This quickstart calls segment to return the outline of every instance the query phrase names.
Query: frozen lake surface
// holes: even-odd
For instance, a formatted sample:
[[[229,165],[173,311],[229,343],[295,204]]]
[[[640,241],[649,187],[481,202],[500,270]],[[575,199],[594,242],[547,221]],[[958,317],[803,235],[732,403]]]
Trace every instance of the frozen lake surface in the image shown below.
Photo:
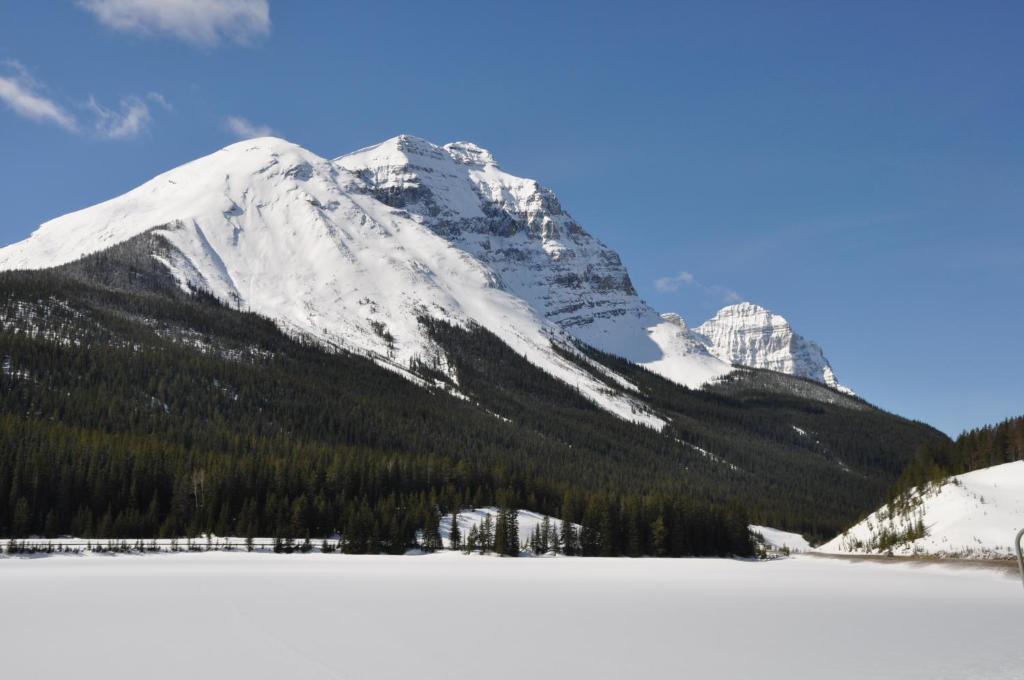
[[[64,556],[0,559],[0,634],[5,678],[417,678],[773,678],[800,679],[1024,678],[1024,594],[1019,579],[998,570],[931,565],[859,563],[807,556],[762,563],[711,559],[505,559],[445,553],[408,557],[214,553],[136,556]]]

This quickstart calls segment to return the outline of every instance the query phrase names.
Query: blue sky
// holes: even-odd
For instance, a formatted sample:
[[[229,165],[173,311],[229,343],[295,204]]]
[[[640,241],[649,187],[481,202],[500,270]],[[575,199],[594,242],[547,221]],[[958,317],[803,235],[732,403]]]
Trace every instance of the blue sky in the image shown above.
[[[952,432],[1024,413],[1024,45],[1024,5],[1014,2],[869,2],[545,3],[333,3],[218,0],[197,5],[196,0],[84,0],[80,2],[4,3],[0,8],[0,244],[22,239],[42,221],[125,192],[162,171],[228,144],[246,132],[267,129],[329,157],[406,132],[440,143],[466,138],[490,149],[505,169],[550,185],[578,220],[622,255],[642,295],[661,311],[678,311],[694,326],[736,295],[785,314],[798,331],[823,345],[840,379],[875,404]]]

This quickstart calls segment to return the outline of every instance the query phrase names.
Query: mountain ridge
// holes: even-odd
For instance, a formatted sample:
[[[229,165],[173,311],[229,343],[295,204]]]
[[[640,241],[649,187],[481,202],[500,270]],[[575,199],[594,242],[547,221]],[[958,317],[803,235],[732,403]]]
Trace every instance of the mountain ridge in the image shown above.
[[[416,362],[436,364],[440,355],[417,321],[423,315],[487,327],[535,364],[568,383],[611,412],[658,428],[664,424],[625,391],[615,393],[550,350],[551,343],[569,347],[577,340],[633,361],[684,386],[697,387],[731,372],[733,363],[679,320],[665,319],[640,299],[618,255],[583,229],[561,206],[555,194],[535,181],[506,174],[488,151],[466,141],[440,146],[405,135],[329,160],[278,137],[243,141],[164,173],[124,195],[47,222],[26,240],[0,250],[0,268],[40,268],[63,264],[155,228],[174,247],[160,257],[182,286],[207,290],[220,299],[273,318],[288,331],[371,356],[400,369]]]

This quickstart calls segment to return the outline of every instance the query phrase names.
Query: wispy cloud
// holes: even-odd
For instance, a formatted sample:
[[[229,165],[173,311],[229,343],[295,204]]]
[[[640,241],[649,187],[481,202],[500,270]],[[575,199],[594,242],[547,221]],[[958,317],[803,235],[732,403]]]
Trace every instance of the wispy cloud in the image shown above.
[[[710,285],[699,282],[691,272],[681,271],[674,275],[660,277],[653,282],[656,290],[663,293],[669,293],[676,292],[683,288],[690,288],[695,289],[712,298],[718,303],[731,304],[742,301],[743,297],[735,291],[723,286],[715,284]]]
[[[90,97],[86,106],[95,116],[94,131],[100,138],[119,140],[134,139],[147,130],[152,120],[152,115],[146,101],[136,96],[127,96],[120,101],[119,110],[110,109],[98,103],[94,97]],[[166,108],[170,107],[163,96],[158,93],[148,93],[147,99],[155,102]]]
[[[225,125],[228,130],[239,139],[247,139],[274,135],[273,130],[268,126],[264,125],[254,124],[242,117],[236,116],[230,116],[225,119]]]
[[[656,289],[660,292],[675,292],[684,286],[693,284],[695,279],[690,272],[682,271],[673,276],[667,276],[658,278],[654,284]]]
[[[77,115],[46,95],[44,86],[31,77],[27,69],[17,61],[0,62],[0,100],[21,116],[36,122],[54,124],[72,133],[92,134],[102,139],[123,140],[136,138],[148,128],[152,120],[152,114],[148,103],[154,103],[166,110],[171,110],[171,106],[164,96],[157,92],[151,92],[142,97],[133,95],[122,98],[117,109],[109,108],[101,104],[92,96],[83,104],[76,105]],[[82,109],[92,114],[93,121],[88,121],[89,116],[81,113]]]
[[[115,30],[142,35],[166,34],[199,47],[213,47],[227,40],[244,46],[270,33],[269,0],[77,0],[78,6],[92,13],[100,23]]]
[[[78,124],[75,117],[52,99],[43,94],[41,85],[32,78],[21,64],[15,61],[7,61],[2,64],[6,73],[0,73],[0,99],[17,114],[34,121],[55,124],[72,133],[78,130]]]
[[[173,108],[166,98],[161,94],[157,92],[150,92],[146,94],[146,98],[156,103],[166,110],[172,112]]]

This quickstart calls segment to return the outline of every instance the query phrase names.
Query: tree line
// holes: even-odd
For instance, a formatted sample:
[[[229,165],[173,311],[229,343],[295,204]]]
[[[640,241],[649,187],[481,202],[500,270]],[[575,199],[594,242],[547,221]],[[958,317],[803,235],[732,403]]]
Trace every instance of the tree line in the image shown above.
[[[351,552],[402,552],[433,531],[440,517],[461,508],[495,505],[526,508],[581,524],[577,550],[583,554],[749,554],[746,520],[823,536],[835,532],[876,503],[899,473],[902,453],[941,434],[867,407],[848,408],[759,389],[686,390],[621,359],[593,352],[597,360],[627,376],[670,423],[664,433],[619,420],[524,359],[485,329],[421,320],[458,376],[457,384],[428,357],[407,368],[449,384],[430,390],[362,358],[285,335],[266,318],[227,307],[203,293],[187,294],[148,254],[156,241],[137,241],[53,270],[0,274],[0,534],[111,537],[194,536],[205,533],[306,539],[342,533]],[[795,433],[793,425],[815,434],[813,440]],[[571,351],[570,359],[591,366]]]

